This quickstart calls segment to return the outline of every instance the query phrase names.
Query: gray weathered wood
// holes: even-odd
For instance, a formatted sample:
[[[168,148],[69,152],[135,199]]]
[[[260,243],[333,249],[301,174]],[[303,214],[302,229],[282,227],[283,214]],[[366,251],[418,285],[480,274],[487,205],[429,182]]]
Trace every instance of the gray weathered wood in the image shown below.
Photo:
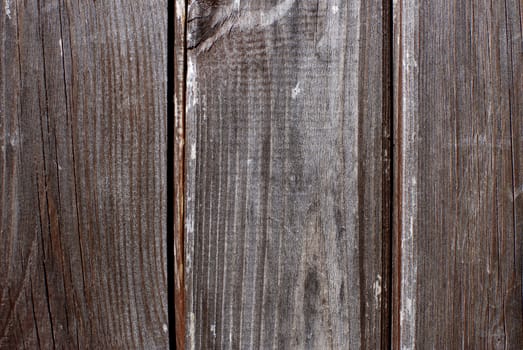
[[[522,12],[521,2],[517,0],[429,1],[397,0],[395,8],[395,55],[396,187],[396,222],[393,342],[395,349],[521,349],[523,345],[522,266],[523,200],[523,175],[521,168],[523,157],[523,72]]]
[[[299,349],[387,348],[388,340],[388,253],[389,203],[389,177],[389,99],[383,91],[388,79],[389,64],[383,64],[388,45],[383,36],[389,29],[381,1],[221,1],[203,0],[190,3],[188,17],[185,250],[187,323],[186,342],[189,349],[234,348]]]
[[[0,7],[0,349],[132,349],[164,349],[168,347],[167,320],[166,230],[166,40],[167,2],[163,0],[145,1],[128,0],[112,1],[36,1],[2,0]]]

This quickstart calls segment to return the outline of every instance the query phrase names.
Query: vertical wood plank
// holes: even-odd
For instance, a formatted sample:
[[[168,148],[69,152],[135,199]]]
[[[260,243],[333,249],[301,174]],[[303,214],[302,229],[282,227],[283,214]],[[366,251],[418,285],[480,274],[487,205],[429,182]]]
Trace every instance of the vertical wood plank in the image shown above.
[[[482,0],[463,1],[451,0],[441,2],[398,0],[395,4],[395,75],[396,165],[396,190],[398,207],[396,213],[395,273],[394,348],[447,349],[520,349],[523,343],[522,267],[523,199],[521,166],[523,159],[523,55],[521,2],[517,0],[498,1]]]
[[[0,8],[0,301],[0,348],[13,349],[129,348],[164,349],[168,346],[167,321],[166,240],[166,1],[67,1],[63,0],[41,1],[2,0]]]
[[[174,182],[173,228],[174,240],[174,295],[175,331],[175,340],[177,349],[185,349],[185,297],[184,268],[184,205],[185,183],[184,173],[185,151],[185,103],[186,83],[185,79],[186,75],[185,67],[186,61],[186,0],[176,0],[174,3],[174,16],[173,20],[174,30],[174,104],[174,141],[173,168],[175,181]]]
[[[189,3],[188,32],[186,143],[186,203],[185,226],[187,333],[187,349],[218,348],[309,349],[388,348],[388,304],[389,234],[390,188],[388,168],[390,164],[390,98],[383,91],[390,76],[388,65],[383,62],[389,45],[384,39],[389,23],[381,1],[222,1],[202,0]]]

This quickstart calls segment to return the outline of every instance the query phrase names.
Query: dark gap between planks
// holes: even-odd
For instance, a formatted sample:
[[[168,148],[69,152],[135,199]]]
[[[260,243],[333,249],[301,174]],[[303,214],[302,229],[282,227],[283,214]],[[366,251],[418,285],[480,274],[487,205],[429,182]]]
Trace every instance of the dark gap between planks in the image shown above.
[[[169,349],[183,348],[185,338],[184,321],[184,309],[185,299],[183,291],[184,287],[183,271],[181,269],[184,260],[183,245],[184,209],[183,196],[185,185],[185,161],[184,156],[185,118],[184,107],[180,111],[175,104],[175,96],[181,104],[185,104],[186,47],[185,14],[182,13],[183,23],[176,19],[181,15],[176,12],[175,1],[168,1],[167,66],[167,212],[167,227],[168,299],[169,339]],[[183,46],[182,54],[177,50],[177,46]],[[185,8],[183,12],[187,12],[187,1],[183,1]],[[176,288],[178,280],[181,286],[181,291]],[[180,81],[180,70],[184,70],[181,75],[183,81]],[[176,91],[177,87],[182,91]],[[183,65],[179,66],[180,60]]]
[[[175,183],[174,174],[174,138],[175,134],[174,115],[174,89],[175,85],[174,64],[174,47],[175,43],[174,36],[174,21],[175,15],[174,11],[175,7],[174,1],[168,1],[168,13],[167,26],[168,30],[167,41],[167,137],[167,228],[167,245],[167,267],[168,299],[169,349],[176,349],[176,336],[175,305],[174,301],[175,293],[175,268],[174,245],[174,187]]]
[[[393,116],[394,106],[394,93],[393,74],[394,70],[393,61],[393,0],[383,0],[382,18],[383,24],[382,43],[383,57],[382,61],[383,81],[382,87],[383,91],[383,103],[384,109],[382,137],[382,145],[383,153],[388,155],[383,157],[383,204],[383,218],[382,231],[384,236],[382,243],[382,262],[384,279],[383,284],[384,288],[384,297],[382,300],[382,314],[381,318],[382,326],[381,343],[382,349],[392,349],[392,300],[393,278],[392,267],[393,269],[393,242],[394,202],[394,120]]]

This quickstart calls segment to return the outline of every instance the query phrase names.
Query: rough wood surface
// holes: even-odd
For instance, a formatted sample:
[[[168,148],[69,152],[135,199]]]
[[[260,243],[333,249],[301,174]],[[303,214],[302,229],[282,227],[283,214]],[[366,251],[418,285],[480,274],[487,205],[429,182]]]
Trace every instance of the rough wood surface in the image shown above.
[[[131,349],[163,349],[168,348],[166,250],[166,41],[167,1],[66,1],[60,0],[40,1],[2,0],[0,4],[0,320],[0,349]]]
[[[186,83],[185,79],[186,73],[185,67],[186,47],[186,8],[187,4],[185,0],[175,0],[174,5],[174,15],[172,19],[174,35],[173,69],[174,97],[173,150],[173,164],[174,188],[173,222],[174,280],[174,300],[170,300],[174,304],[175,340],[177,349],[185,349],[185,295],[184,272],[184,207],[185,181],[184,177],[185,129],[185,103]]]
[[[388,348],[388,278],[388,250],[389,205],[382,202],[389,200],[389,100],[383,90],[389,75],[389,64],[383,64],[385,46],[383,32],[389,30],[380,1],[201,1],[189,4],[188,29],[186,160],[186,208],[185,225],[187,332],[187,349],[239,348],[292,349]]]
[[[523,159],[523,71],[522,8],[520,0],[427,1],[397,0],[395,10],[395,71],[396,164],[396,222],[394,304],[394,349],[521,349],[523,344],[522,266],[523,262],[523,174],[521,170]]]

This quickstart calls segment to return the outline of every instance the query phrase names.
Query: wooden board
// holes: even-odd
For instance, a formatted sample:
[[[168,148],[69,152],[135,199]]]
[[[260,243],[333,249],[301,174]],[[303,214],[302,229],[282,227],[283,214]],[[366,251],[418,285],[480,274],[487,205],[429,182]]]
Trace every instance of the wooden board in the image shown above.
[[[394,8],[395,24],[395,55],[396,195],[396,222],[394,304],[394,349],[502,349],[521,349],[523,342],[522,268],[523,260],[523,174],[521,170],[523,158],[523,50],[521,18],[523,9],[519,0],[495,1],[422,1],[398,0]]]
[[[172,45],[173,75],[169,74],[173,88],[173,99],[172,103],[173,107],[172,143],[172,156],[173,164],[171,165],[173,182],[173,193],[168,195],[173,198],[173,221],[172,225],[174,258],[173,263],[173,294],[170,301],[174,307],[170,309],[171,314],[170,322],[174,322],[174,335],[171,331],[171,343],[176,343],[176,349],[185,349],[185,294],[184,271],[184,216],[185,178],[184,174],[185,144],[185,128],[186,60],[186,16],[187,4],[185,0],[175,0],[173,10],[170,14],[172,19],[171,25],[172,35],[168,39],[173,40]]]
[[[164,349],[168,347],[166,249],[166,70],[167,2],[163,0],[145,1],[33,1],[3,0],[0,11],[0,349],[64,348],[99,349]]]
[[[388,297],[390,180],[389,103],[388,92],[383,93],[389,78],[388,39],[382,34],[389,30],[388,9],[382,9],[382,1],[221,1],[203,0],[190,3],[188,13],[188,50],[187,72],[185,262],[186,280],[186,340],[188,349],[237,348],[292,349],[388,348]]]

